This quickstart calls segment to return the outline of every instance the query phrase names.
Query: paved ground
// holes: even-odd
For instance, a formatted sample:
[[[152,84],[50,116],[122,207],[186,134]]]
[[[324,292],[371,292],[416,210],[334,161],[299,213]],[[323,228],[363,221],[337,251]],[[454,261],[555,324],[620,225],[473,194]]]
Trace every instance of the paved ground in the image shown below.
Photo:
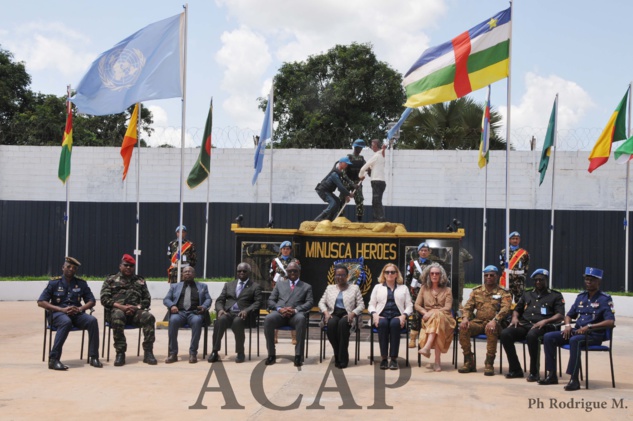
[[[617,322],[614,357],[616,369],[616,389],[611,388],[607,355],[590,355],[590,391],[565,392],[562,386],[539,386],[520,379],[508,380],[499,375],[489,378],[482,373],[460,374],[450,365],[450,353],[445,356],[444,371],[438,374],[414,363],[411,370],[380,371],[369,365],[369,342],[362,341],[360,365],[330,373],[328,363],[319,363],[317,338],[310,341],[310,356],[300,371],[287,360],[279,359],[277,364],[264,370],[264,354],[244,364],[234,364],[233,337],[229,333],[229,355],[219,364],[180,362],[166,366],[167,330],[157,330],[155,352],[160,365],[149,366],[129,351],[126,367],[113,367],[112,360],[102,369],[94,369],[79,359],[80,333],[71,333],[64,349],[63,362],[72,367],[66,372],[49,371],[42,359],[43,312],[32,302],[0,302],[0,419],[79,419],[96,415],[129,419],[208,419],[219,415],[231,420],[253,419],[270,420],[286,417],[304,420],[353,417],[367,420],[408,417],[449,420],[530,418],[549,417],[558,420],[606,419],[611,420],[633,419],[633,318],[621,318]],[[293,349],[288,336],[281,336],[277,355],[293,355]],[[342,391],[347,384],[354,398],[344,403],[348,409],[339,409],[348,393],[326,391],[337,386]],[[190,332],[181,331],[181,349],[186,349]],[[156,317],[162,318],[164,311],[161,302],[155,300]],[[212,367],[208,390],[196,404]],[[484,345],[479,344],[478,355],[481,364],[485,352]],[[298,399],[296,409],[281,410],[272,408],[290,406]],[[96,317],[101,321],[103,308],[97,305]],[[592,409],[588,405],[604,405],[606,408]],[[136,342],[135,332],[129,335],[130,342]],[[325,389],[315,405],[320,387]],[[206,406],[206,409],[190,409],[191,406]],[[227,410],[224,406],[244,408]],[[235,398],[231,403],[231,389]],[[568,359],[563,352],[563,363]]]

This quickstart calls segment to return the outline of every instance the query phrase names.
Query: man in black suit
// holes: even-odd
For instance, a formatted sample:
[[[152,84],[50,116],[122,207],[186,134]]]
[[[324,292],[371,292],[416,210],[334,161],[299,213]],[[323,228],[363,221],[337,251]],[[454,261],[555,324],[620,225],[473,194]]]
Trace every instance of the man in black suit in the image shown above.
[[[213,332],[213,349],[208,358],[209,363],[218,361],[223,335],[229,326],[234,332],[236,344],[236,363],[242,363],[245,359],[244,349],[245,335],[244,331],[247,324],[252,326],[262,303],[262,294],[260,285],[250,280],[251,266],[247,263],[242,262],[237,267],[237,279],[224,285],[222,292],[216,301],[217,318]]]
[[[287,267],[288,279],[278,281],[268,300],[268,306],[271,313],[265,317],[264,330],[268,353],[268,357],[265,364],[270,366],[276,362],[276,352],[274,340],[274,330],[284,326],[293,326],[297,333],[297,343],[295,347],[295,356],[294,365],[298,367],[302,365],[304,351],[307,320],[307,313],[312,307],[314,302],[311,285],[299,280],[301,266],[296,262],[292,262]]]

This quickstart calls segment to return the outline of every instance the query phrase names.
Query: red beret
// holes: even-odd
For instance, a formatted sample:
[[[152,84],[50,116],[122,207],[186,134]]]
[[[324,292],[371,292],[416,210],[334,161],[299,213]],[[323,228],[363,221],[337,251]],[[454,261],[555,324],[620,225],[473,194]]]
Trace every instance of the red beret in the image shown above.
[[[135,265],[136,263],[135,259],[130,255],[128,254],[124,254],[122,257],[122,261],[127,263]]]

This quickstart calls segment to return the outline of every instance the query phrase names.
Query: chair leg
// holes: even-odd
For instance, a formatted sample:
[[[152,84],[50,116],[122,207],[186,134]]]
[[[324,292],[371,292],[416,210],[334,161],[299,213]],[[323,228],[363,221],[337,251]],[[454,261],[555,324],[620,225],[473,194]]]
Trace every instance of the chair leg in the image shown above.
[[[589,373],[588,364],[588,358],[589,352],[586,347],[585,350],[585,363],[586,371],[585,375],[586,379],[586,389],[589,389],[588,385],[589,383],[589,378],[588,371]]]
[[[407,327],[406,334],[406,341],[405,345],[406,351],[406,367],[410,367],[409,362],[409,346],[408,348],[410,330]]]
[[[558,347],[558,355],[559,373],[559,377],[562,377],[562,368],[561,353],[561,349],[562,348]]]
[[[203,354],[203,359],[205,359],[207,355],[208,349],[208,325],[205,325],[204,328],[204,335]]]
[[[503,356],[503,352],[502,345],[500,340],[498,340],[499,344],[499,350],[500,360],[500,364],[499,373],[502,374]]]
[[[611,349],[611,345],[610,343],[609,352],[610,365],[611,371],[612,382],[612,386],[613,388],[617,387],[615,385],[614,372],[612,354]]]
[[[309,326],[310,328],[309,319],[309,314],[308,312],[308,317],[306,329],[306,336],[305,355],[306,360],[308,357],[309,339]]]
[[[527,372],[526,365],[526,345],[527,344],[523,343],[523,366],[524,372]],[[540,344],[539,347],[540,349]]]
[[[249,354],[248,358],[250,362],[251,359],[251,355],[252,343],[252,327],[253,326],[249,325]]]
[[[84,343],[85,341],[85,329],[83,329],[82,332],[81,348],[80,355],[80,360],[83,360]],[[87,362],[89,362],[89,356],[87,359]]]
[[[104,320],[104,324],[102,338],[102,349],[101,358],[104,358],[105,346],[105,338],[107,326],[106,325]]]
[[[47,337],[46,339],[47,334],[46,317],[45,315],[44,333],[43,344],[42,362],[46,361],[45,360],[46,347]]]
[[[373,365],[374,361],[374,332],[373,327],[370,326],[371,333],[370,336],[370,365]]]
[[[52,330],[49,330],[49,336],[48,353],[49,357],[48,358],[50,361],[50,355],[52,347]]]
[[[140,327],[139,329],[138,343],[137,350],[137,357],[140,356],[141,338],[142,330]]]
[[[107,338],[108,336],[107,343],[107,357],[106,361],[109,362],[110,352],[110,344],[111,332],[111,328],[112,327],[108,326],[108,333]]]
[[[475,367],[477,362],[476,351],[476,340],[474,336],[473,339],[473,347],[472,345],[473,352],[473,356],[475,365]]]

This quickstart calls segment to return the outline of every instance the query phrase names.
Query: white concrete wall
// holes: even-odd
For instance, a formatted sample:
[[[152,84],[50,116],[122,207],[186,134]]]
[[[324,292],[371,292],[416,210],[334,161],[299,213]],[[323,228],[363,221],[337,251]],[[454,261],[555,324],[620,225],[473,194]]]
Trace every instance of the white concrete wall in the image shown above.
[[[396,150],[393,154],[393,167],[389,167],[391,157],[387,156],[388,173],[393,168],[393,177],[388,177],[384,201],[385,205],[479,208],[483,206],[484,171],[477,167],[477,151],[424,151]],[[555,208],[560,209],[605,210],[623,210],[625,193],[625,166],[616,165],[612,160],[592,174],[587,173],[588,152],[558,152],[556,158],[556,191]],[[65,201],[65,187],[56,177],[61,147],[0,146],[0,200]],[[121,181],[122,165],[119,148],[74,147],[70,183],[70,201],[97,202],[136,202],[136,156],[130,167],[127,184]],[[313,188],[326,174],[336,160],[349,152],[342,150],[316,150],[283,149],[274,151],[274,203],[321,204]],[[270,159],[268,150],[257,185],[251,186],[253,171],[253,149],[215,149],[212,156],[211,202],[267,203],[269,195]],[[142,148],[141,153],[141,177],[140,198],[142,202],[179,202],[180,149],[156,148]],[[521,209],[550,209],[552,168],[551,164],[542,187],[538,187],[540,151],[512,151],[510,157],[511,207]],[[488,207],[505,208],[505,151],[491,152],[488,174]],[[206,183],[193,191],[185,187],[184,202],[204,202],[206,198]],[[185,178],[198,157],[199,150],[188,148],[185,152]],[[364,183],[365,197],[371,197],[370,183]],[[373,153],[367,149],[363,153],[368,159]]]

